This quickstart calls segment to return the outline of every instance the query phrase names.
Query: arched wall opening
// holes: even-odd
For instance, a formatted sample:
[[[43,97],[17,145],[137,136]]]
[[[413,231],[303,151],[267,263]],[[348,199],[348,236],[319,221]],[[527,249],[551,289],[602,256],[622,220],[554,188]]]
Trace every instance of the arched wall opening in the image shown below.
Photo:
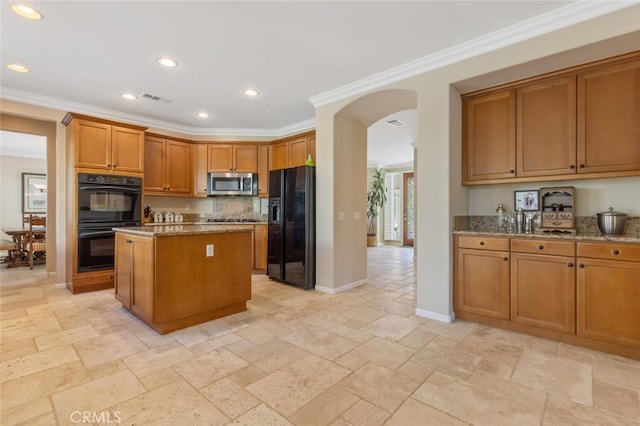
[[[366,240],[368,223],[366,215],[367,169],[367,128],[380,119],[394,112],[417,108],[417,94],[414,90],[390,89],[371,93],[350,102],[332,116],[329,125],[332,130],[330,137],[334,143],[317,148],[317,197],[318,201],[317,224],[317,280],[316,289],[334,294],[367,283],[367,251]]]

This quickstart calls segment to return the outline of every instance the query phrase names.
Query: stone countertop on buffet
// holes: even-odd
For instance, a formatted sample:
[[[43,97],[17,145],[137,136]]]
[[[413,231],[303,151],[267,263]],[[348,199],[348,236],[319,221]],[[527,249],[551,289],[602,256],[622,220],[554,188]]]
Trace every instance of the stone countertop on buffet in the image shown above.
[[[572,234],[564,233],[548,233],[536,231],[529,233],[502,232],[497,230],[497,220],[491,216],[456,216],[454,219],[454,229],[453,233],[457,235],[481,235],[512,238],[549,239],[553,239],[569,241],[579,241],[610,242],[640,244],[640,217],[629,217],[626,222],[623,234],[604,234],[600,233],[594,219],[585,217],[576,220],[576,233]]]
[[[148,237],[174,236],[183,235],[209,234],[220,233],[245,232],[253,230],[252,223],[241,223],[235,224],[231,223],[219,224],[210,223],[204,224],[194,224],[174,223],[152,226],[128,227],[119,227],[113,228],[114,231],[123,233]]]

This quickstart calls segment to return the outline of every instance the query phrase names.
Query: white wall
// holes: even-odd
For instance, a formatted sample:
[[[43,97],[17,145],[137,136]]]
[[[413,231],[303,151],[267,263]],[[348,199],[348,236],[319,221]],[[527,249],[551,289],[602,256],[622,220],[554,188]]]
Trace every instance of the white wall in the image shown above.
[[[20,157],[4,156],[0,156],[0,179],[1,183],[0,188],[0,227],[5,228],[20,228],[23,226],[22,221],[23,216],[22,211],[22,173],[29,173],[46,174],[46,159],[41,159]],[[43,142],[43,150],[45,149]]]

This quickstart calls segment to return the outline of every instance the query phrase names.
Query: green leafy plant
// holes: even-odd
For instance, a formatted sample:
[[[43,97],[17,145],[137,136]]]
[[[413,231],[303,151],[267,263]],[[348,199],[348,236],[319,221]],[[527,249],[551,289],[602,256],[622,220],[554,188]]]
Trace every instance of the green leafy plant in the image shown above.
[[[372,236],[377,234],[376,220],[379,213],[379,209],[382,208],[387,199],[385,183],[385,173],[383,169],[375,169],[370,182],[367,197],[367,215],[369,222],[368,235]]]

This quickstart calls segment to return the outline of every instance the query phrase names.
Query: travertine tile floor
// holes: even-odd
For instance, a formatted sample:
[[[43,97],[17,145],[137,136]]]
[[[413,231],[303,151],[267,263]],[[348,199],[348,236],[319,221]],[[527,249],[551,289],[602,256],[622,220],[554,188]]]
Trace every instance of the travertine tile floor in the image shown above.
[[[640,421],[640,362],[462,321],[444,324],[415,316],[415,272],[410,248],[382,247],[369,249],[369,284],[337,295],[300,290],[254,275],[253,296],[248,311],[160,337],[122,309],[110,290],[72,296],[64,289],[56,289],[41,269],[1,269],[1,424],[56,425],[84,424],[167,425],[402,425],[559,425],[612,424],[637,425]]]

